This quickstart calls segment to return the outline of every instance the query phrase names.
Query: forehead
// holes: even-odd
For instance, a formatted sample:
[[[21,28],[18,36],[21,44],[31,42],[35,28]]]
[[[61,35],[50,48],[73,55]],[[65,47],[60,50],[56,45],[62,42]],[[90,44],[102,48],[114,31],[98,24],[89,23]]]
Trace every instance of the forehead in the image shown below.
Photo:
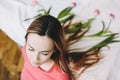
[[[46,50],[44,49],[49,49],[53,48],[54,44],[53,40],[46,36],[39,36],[38,34],[34,33],[30,33],[27,38],[27,43],[33,47],[33,48],[37,49]]]

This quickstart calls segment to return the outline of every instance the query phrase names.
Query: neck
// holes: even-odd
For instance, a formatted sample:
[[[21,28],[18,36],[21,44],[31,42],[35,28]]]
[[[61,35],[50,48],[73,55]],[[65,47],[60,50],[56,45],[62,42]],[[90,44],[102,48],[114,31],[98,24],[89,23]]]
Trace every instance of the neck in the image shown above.
[[[52,67],[54,65],[54,61],[51,59],[49,60],[43,64],[39,66],[41,69],[45,71],[49,71]]]

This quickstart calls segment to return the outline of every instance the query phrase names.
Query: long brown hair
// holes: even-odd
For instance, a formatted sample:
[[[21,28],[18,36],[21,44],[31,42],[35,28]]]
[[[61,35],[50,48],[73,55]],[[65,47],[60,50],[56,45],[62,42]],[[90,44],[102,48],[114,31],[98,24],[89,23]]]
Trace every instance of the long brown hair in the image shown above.
[[[53,54],[51,58],[55,61],[55,63],[59,65],[62,70],[63,68],[63,71],[69,75],[70,79],[70,80],[74,79],[72,74],[67,65],[68,65],[67,62],[68,64],[67,59],[65,53],[66,45],[65,47],[64,33],[62,27],[60,23],[55,17],[48,15],[44,15],[34,20],[31,24],[27,30],[27,33],[25,37],[27,41],[27,37],[29,33],[35,33],[41,36],[45,36],[45,35],[52,39],[55,43],[55,54]]]
[[[102,57],[103,59],[103,57],[100,51],[101,49],[102,48],[98,48],[94,50],[90,51],[85,51],[83,52],[79,50],[81,48],[77,47],[70,49],[70,47],[80,41],[85,34],[89,31],[90,27],[86,28],[87,29],[82,30],[82,25],[81,25],[82,23],[80,22],[76,24],[78,24],[78,27],[80,27],[78,31],[75,32],[70,34],[66,34],[65,37],[66,35],[66,39],[65,39],[67,43],[66,44],[67,48],[66,46],[66,53],[67,59],[69,63],[69,68],[72,72],[74,74],[75,78],[80,77],[81,74],[88,68],[92,66],[101,60]],[[66,30],[70,28],[71,28],[72,23],[70,21],[67,25],[63,25],[64,30]]]

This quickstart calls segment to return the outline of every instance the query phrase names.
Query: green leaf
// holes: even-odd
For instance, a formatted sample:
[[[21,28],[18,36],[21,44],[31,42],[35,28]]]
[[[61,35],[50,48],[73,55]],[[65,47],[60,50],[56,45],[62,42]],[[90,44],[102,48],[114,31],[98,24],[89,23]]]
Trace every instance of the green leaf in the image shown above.
[[[41,9],[36,12],[44,12],[45,14],[46,10],[45,9]]]
[[[50,12],[52,8],[50,5],[50,8],[47,10],[45,14],[50,14]]]
[[[69,29],[69,28],[65,30],[65,33],[68,34],[74,33],[79,31],[80,29],[80,28],[79,24],[73,24],[73,27]]]
[[[67,15],[64,19],[60,19],[58,20],[62,23],[67,23],[65,22],[69,21],[74,18],[75,15],[74,14],[71,14]]]
[[[41,9],[36,12],[38,12],[40,13],[35,16],[31,18],[26,19],[23,21],[28,21],[28,20],[36,18],[41,16],[46,13],[46,10],[45,9]],[[43,13],[44,14],[41,13],[42,11]]]
[[[59,13],[57,18],[59,19],[64,17],[68,15],[73,8],[74,7],[68,7],[64,9]]]
[[[111,43],[118,42],[120,42],[118,39],[117,41],[113,39],[117,38],[116,37],[117,33],[113,33],[115,34],[110,34],[107,38],[94,46],[91,48],[87,50],[90,51],[100,48],[101,48]]]
[[[105,29],[105,24],[103,20],[102,23],[103,27],[102,30],[94,34],[85,36],[86,37],[93,37],[105,35],[103,34]]]
[[[82,24],[82,28],[86,28],[90,26],[91,24],[95,19],[96,18],[90,18],[88,21]]]
[[[42,15],[43,14],[38,14],[38,15],[31,18],[26,19],[23,21],[27,21],[38,17]]]
[[[106,33],[110,31],[109,30],[112,20],[110,20],[108,26],[104,32]]]
[[[118,42],[120,42],[120,40],[115,40],[111,41],[111,43]]]

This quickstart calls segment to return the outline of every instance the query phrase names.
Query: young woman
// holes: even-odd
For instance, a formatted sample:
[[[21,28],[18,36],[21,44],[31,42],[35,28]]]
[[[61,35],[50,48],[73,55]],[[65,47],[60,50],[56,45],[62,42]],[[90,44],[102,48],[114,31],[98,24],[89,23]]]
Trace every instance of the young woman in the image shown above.
[[[60,22],[55,18],[49,15],[43,15],[32,22],[27,31],[27,33],[25,37],[26,39],[26,43],[22,50],[22,51],[24,58],[24,66],[21,75],[21,80],[72,80],[74,79],[72,74],[67,65],[68,65],[67,62],[64,50],[65,48],[65,42],[63,34],[63,31]]]

